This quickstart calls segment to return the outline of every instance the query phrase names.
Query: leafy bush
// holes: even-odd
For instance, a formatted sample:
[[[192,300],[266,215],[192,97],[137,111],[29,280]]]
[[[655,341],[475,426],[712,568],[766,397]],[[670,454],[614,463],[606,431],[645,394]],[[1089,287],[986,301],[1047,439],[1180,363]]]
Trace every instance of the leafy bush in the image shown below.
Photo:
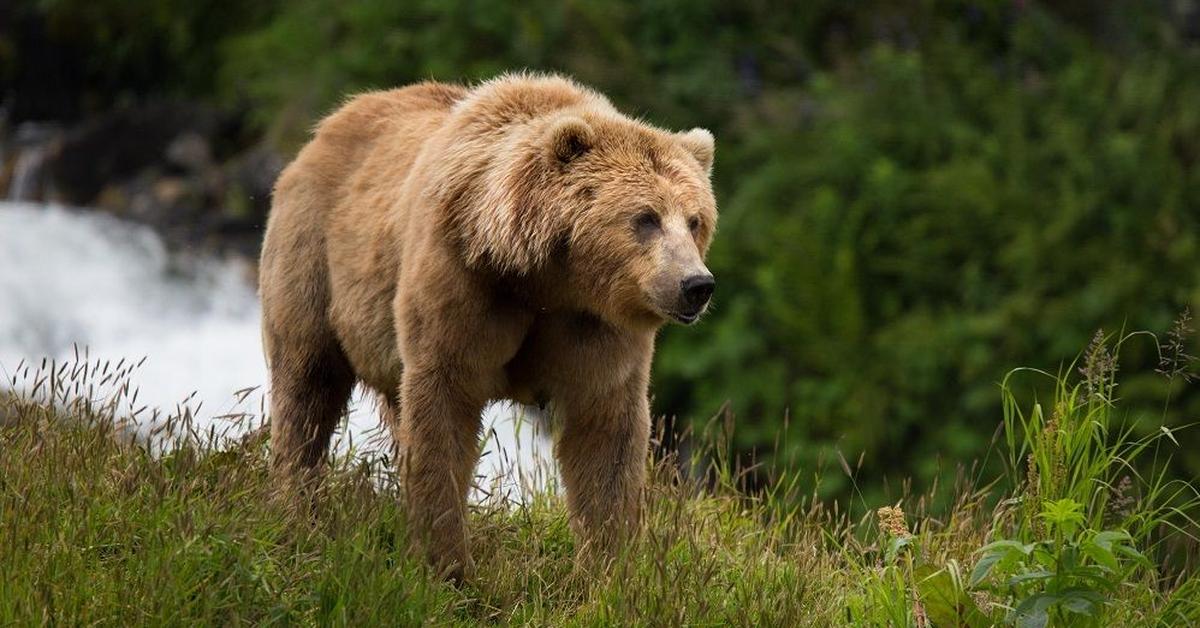
[[[1195,53],[1165,45],[1122,57],[1043,13],[1033,10],[993,33],[1005,43],[998,48],[952,23],[931,31],[913,47],[877,44],[833,70],[818,72],[774,112],[758,116],[740,144],[718,134],[723,213],[712,261],[719,282],[713,316],[699,331],[665,333],[656,387],[659,408],[704,416],[728,403],[737,416],[742,449],[770,449],[786,412],[794,426],[784,445],[786,453],[811,469],[835,447],[853,458],[864,451],[869,475],[901,470],[925,481],[954,472],[942,459],[961,460],[986,451],[992,431],[992,397],[1006,363],[1062,363],[1099,327],[1165,329],[1174,313],[1200,299],[1200,167],[1200,116],[1190,104],[1200,97],[1200,64]],[[1147,373],[1126,382],[1124,405],[1134,411],[1150,410],[1167,383]],[[1154,364],[1154,350],[1127,351],[1128,367]],[[1188,392],[1177,406],[1178,416],[1196,416],[1200,399]],[[1188,434],[1187,473],[1200,471],[1195,435]],[[1137,425],[1143,435],[1158,426]]]
[[[877,512],[884,550],[881,569],[863,595],[865,614],[888,608],[892,624],[990,626],[1005,621],[1022,627],[1174,624],[1188,624],[1200,617],[1200,599],[1185,594],[1195,583],[1160,601],[1161,614],[1131,613],[1115,601],[1141,583],[1194,578],[1177,549],[1198,543],[1200,494],[1191,482],[1168,479],[1164,469],[1177,445],[1177,429],[1165,426],[1149,437],[1136,437],[1128,426],[1119,424],[1115,396],[1117,355],[1124,344],[1140,333],[1111,340],[1098,334],[1084,355],[1082,368],[1057,375],[1030,369],[1015,369],[1004,379],[1003,398],[1006,418],[1002,427],[1008,462],[1007,484],[1014,488],[1011,496],[999,502],[992,516],[991,540],[975,551],[975,565],[966,579],[956,560],[933,561],[922,546],[936,538],[937,531],[910,532],[900,509],[886,506]],[[1024,412],[1013,391],[1013,380],[1023,373],[1032,373],[1053,382],[1052,415],[1046,417],[1039,402]],[[1170,358],[1163,365],[1166,374],[1184,375]]]
[[[1053,617],[1057,626],[1074,620],[1069,614],[1079,615],[1097,624],[1104,615],[1104,607],[1111,595],[1137,568],[1148,564],[1146,558],[1130,545],[1133,539],[1124,531],[1080,531],[1084,521],[1082,505],[1069,499],[1045,503],[1041,518],[1054,535],[1051,539],[1025,544],[1010,540],[995,541],[981,549],[982,556],[971,579],[971,586],[977,586],[1006,572],[1010,577],[992,589],[1010,595],[1016,602],[1008,618],[1021,626],[1037,627],[1046,626]]]

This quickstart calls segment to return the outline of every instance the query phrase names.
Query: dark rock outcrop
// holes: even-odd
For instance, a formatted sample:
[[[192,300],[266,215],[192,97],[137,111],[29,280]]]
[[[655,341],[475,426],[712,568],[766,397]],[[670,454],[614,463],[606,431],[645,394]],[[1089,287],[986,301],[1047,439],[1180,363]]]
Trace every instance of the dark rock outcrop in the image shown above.
[[[198,248],[256,258],[275,180],[285,164],[282,156],[264,144],[238,145],[239,131],[237,118],[212,108],[191,103],[161,102],[104,113],[67,128],[38,124],[35,135],[14,133],[0,142],[0,182],[13,200],[47,201],[98,209],[157,228],[170,247],[182,249]],[[17,184],[20,198],[12,197]],[[28,171],[36,161],[36,172]]]

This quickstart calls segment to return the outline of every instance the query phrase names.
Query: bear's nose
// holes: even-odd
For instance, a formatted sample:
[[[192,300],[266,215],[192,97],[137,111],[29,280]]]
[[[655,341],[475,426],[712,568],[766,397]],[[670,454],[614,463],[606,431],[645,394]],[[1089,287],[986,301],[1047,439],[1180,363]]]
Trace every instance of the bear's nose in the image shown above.
[[[697,312],[708,302],[712,295],[715,287],[715,280],[711,274],[702,274],[689,277],[681,282],[681,287],[684,301],[686,305],[693,313]]]

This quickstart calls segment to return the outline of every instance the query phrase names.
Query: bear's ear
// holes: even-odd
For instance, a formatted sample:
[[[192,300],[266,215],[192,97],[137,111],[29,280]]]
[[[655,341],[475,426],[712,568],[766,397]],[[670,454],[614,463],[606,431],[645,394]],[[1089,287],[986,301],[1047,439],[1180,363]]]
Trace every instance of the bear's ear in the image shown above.
[[[590,125],[582,119],[574,116],[567,116],[553,122],[547,133],[544,145],[547,147],[549,157],[557,164],[564,165],[578,158],[592,148],[593,140],[593,131]]]
[[[701,128],[695,128],[689,131],[675,134],[676,139],[686,150],[694,156],[706,173],[711,173],[715,150],[713,134],[709,131]]]

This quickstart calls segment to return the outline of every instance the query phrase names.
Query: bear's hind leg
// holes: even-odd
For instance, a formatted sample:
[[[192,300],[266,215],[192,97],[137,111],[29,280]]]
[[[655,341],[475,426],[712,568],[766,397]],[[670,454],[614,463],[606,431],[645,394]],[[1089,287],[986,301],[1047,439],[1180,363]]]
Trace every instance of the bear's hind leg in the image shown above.
[[[314,478],[327,451],[332,434],[348,402],[355,378],[349,363],[336,345],[328,343],[318,350],[276,351],[271,360],[271,433],[272,467],[275,474],[287,487],[298,488]]]

